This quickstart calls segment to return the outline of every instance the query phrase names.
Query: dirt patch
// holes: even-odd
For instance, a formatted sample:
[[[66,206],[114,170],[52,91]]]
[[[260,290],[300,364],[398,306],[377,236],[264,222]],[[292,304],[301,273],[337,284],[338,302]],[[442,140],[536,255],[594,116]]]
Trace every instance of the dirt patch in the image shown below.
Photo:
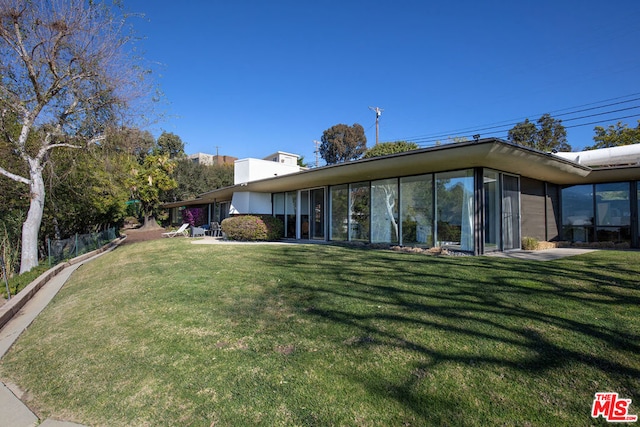
[[[120,234],[126,234],[127,238],[123,242],[122,244],[127,244],[145,241],[158,239],[162,238],[162,233],[166,231],[161,228],[149,230],[136,229],[132,229],[122,230]]]

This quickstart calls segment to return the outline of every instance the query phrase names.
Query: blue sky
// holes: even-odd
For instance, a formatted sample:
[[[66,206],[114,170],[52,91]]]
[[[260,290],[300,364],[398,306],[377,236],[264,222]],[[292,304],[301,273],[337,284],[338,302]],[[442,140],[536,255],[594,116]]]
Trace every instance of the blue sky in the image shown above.
[[[224,0],[197,1],[140,0],[126,4],[129,11],[144,13],[145,18],[133,20],[146,59],[153,67],[155,79],[166,96],[165,117],[150,129],[156,137],[164,130],[181,136],[188,154],[202,152],[260,158],[279,150],[304,155],[306,161],[315,162],[313,140],[319,140],[324,130],[338,123],[359,123],[365,128],[369,146],[375,145],[375,114],[368,107],[379,107],[384,110],[380,119],[380,141],[414,140],[424,147],[451,137],[477,135],[505,137],[508,129],[526,117],[534,121],[547,111],[564,122],[574,151],[592,143],[594,121],[604,126],[621,120],[635,127],[640,110],[640,84],[640,0],[526,1],[384,1]]]

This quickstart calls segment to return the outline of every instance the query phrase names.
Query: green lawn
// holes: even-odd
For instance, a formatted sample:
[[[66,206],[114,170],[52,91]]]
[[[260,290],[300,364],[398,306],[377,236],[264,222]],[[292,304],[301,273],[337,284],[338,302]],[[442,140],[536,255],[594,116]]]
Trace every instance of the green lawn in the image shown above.
[[[603,251],[552,262],[534,262],[487,257],[440,257],[319,245],[191,245],[187,239],[168,239],[124,246],[80,268],[0,364],[0,377],[20,385],[31,396],[29,404],[41,414],[92,425],[236,426],[240,425],[477,426],[496,425],[575,426],[607,424],[589,417],[595,391],[614,391],[632,400],[631,414],[640,414],[640,252]]]

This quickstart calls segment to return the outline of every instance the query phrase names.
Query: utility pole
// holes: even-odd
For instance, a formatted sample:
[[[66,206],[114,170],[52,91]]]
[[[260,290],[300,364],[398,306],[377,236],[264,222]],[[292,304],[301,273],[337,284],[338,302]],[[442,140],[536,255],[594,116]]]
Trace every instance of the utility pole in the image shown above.
[[[317,168],[319,165],[319,146],[321,143],[320,141],[314,140],[315,149],[314,154],[315,152],[315,167]]]
[[[376,145],[378,145],[379,141],[379,118],[383,110],[384,109],[382,109],[378,107],[370,107],[368,108],[376,113]]]

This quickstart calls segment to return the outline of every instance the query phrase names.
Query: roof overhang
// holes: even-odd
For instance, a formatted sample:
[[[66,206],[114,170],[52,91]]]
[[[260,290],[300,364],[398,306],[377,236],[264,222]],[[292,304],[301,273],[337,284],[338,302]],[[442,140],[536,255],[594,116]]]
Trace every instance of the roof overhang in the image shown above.
[[[414,175],[480,167],[490,168],[547,182],[564,185],[583,183],[592,172],[590,168],[551,154],[520,146],[495,138],[449,144],[380,157],[349,162],[311,169],[287,175],[240,184],[207,192],[192,200],[165,204],[164,207],[174,207],[197,204],[204,204],[219,201],[231,200],[233,193],[245,191],[275,193],[315,187]]]

